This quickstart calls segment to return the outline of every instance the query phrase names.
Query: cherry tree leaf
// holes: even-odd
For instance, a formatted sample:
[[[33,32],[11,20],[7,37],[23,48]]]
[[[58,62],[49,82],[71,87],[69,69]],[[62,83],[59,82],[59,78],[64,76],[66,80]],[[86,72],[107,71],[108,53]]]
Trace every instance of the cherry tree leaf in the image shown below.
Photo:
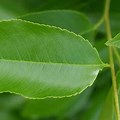
[[[21,20],[12,20],[8,21],[4,21],[0,22],[0,84],[0,92],[11,92],[19,94],[29,98],[46,98],[55,97],[53,98],[62,97],[67,97],[79,94],[85,89],[89,86],[91,86],[96,78],[100,70],[107,65],[102,62],[100,58],[96,49],[92,47],[90,43],[82,37],[66,30],[61,29],[56,27],[52,27],[47,25],[42,25],[29,22]]]

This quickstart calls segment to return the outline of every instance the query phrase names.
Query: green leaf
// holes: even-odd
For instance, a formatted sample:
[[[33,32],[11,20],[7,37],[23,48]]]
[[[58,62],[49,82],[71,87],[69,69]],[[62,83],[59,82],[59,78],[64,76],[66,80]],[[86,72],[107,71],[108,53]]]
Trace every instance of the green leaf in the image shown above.
[[[31,98],[35,98],[58,97],[62,97],[75,95],[80,93],[89,86],[91,86],[98,74],[99,70],[106,66],[100,59],[98,54],[96,50],[91,46],[89,42],[80,36],[66,30],[63,30],[59,28],[53,27],[46,25],[34,24],[26,21],[18,20],[13,20],[7,21],[0,22],[0,80],[0,92],[11,92],[15,93]]]
[[[106,42],[106,45],[110,46],[114,46],[120,48],[120,33],[118,33],[113,39]]]
[[[43,24],[50,25],[58,27],[69,30],[70,31],[74,32],[78,34],[82,34],[87,32],[91,29],[92,29],[93,26],[92,25],[89,21],[85,15],[79,12],[70,10],[53,10],[49,11],[45,11],[36,13],[32,13],[27,15],[21,16],[20,19],[21,19],[37,23]]]

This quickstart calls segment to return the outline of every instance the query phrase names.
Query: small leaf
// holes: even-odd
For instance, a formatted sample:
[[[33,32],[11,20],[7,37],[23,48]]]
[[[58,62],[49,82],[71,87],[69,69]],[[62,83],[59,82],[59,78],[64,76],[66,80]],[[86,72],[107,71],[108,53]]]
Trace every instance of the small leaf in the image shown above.
[[[106,45],[110,46],[114,46],[120,48],[120,33],[119,33],[111,40],[107,41]]]
[[[11,92],[15,93],[31,98],[61,97],[70,96],[80,94],[83,90],[92,85],[94,81],[98,74],[99,70],[106,66],[100,59],[98,54],[96,50],[91,46],[89,42],[80,36],[68,31],[46,25],[34,24],[26,21],[18,20],[13,20],[9,21],[4,21],[0,22],[0,80],[0,92]]]

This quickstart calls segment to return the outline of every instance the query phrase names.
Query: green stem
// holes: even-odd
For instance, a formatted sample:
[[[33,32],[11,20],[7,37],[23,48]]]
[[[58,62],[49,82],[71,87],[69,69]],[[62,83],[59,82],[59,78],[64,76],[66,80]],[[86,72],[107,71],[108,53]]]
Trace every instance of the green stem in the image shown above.
[[[117,87],[116,78],[114,66],[113,55],[112,47],[109,47],[109,55],[111,70],[112,78],[112,82],[114,95],[115,107],[117,120],[120,120],[119,104],[118,95]],[[108,40],[112,39],[111,28],[110,27],[109,12],[110,4],[110,0],[106,0],[105,7],[104,17],[106,29],[107,34],[107,38]]]

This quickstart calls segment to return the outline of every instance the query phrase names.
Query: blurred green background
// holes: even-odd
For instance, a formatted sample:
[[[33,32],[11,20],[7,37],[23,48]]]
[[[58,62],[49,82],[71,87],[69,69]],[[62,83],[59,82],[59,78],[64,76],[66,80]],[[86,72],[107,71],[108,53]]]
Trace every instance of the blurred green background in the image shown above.
[[[105,103],[106,100],[111,87],[111,80],[110,73],[109,69],[104,69],[98,76],[95,82],[92,87],[87,88],[82,94],[68,98],[54,99],[53,98],[37,100],[30,100],[21,96],[9,93],[1,93],[0,96],[0,120],[99,120],[99,118],[104,107]],[[75,10],[84,13],[88,18],[91,23],[91,24],[95,25],[96,23],[101,17],[103,13],[104,7],[104,0],[0,0],[0,20],[6,20],[16,18],[23,15],[34,12],[38,12],[46,10]],[[101,57],[104,62],[108,62],[108,51],[105,45],[104,44],[106,40],[106,34],[103,26],[101,26],[98,30],[94,31],[94,36],[93,38],[94,44],[93,44],[97,49]],[[120,9],[119,5],[120,1],[118,0],[114,0],[111,4],[111,23],[113,36],[117,33],[118,33],[120,28],[120,24],[118,24],[120,20]],[[117,61],[116,64],[116,69],[118,69],[117,65]]]

